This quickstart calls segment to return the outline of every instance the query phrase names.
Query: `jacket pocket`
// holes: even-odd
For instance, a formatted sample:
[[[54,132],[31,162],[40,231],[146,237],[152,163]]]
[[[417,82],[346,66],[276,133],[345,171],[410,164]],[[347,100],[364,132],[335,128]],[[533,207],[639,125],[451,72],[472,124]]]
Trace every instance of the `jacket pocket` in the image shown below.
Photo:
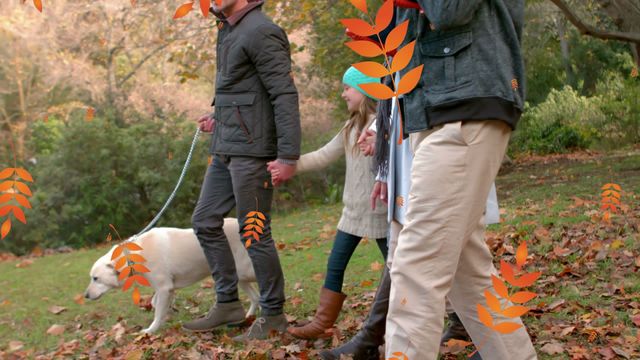
[[[427,92],[448,92],[467,85],[472,82],[474,69],[473,64],[473,56],[471,46],[473,40],[472,31],[466,26],[458,30],[437,31],[425,34],[425,36],[420,42],[420,48],[421,54],[425,57],[425,88]]]
[[[243,143],[253,143],[255,139],[254,131],[257,127],[256,125],[257,121],[255,111],[255,102],[256,94],[252,93],[243,93],[241,94],[216,94],[215,100],[216,118],[216,128],[220,129],[220,140],[224,142]]]

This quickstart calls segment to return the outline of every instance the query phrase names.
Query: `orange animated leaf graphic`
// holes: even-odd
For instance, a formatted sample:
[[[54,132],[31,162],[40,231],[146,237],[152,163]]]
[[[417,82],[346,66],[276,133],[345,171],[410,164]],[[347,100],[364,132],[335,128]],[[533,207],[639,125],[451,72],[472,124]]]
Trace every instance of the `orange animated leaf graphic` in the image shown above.
[[[527,287],[531,285],[541,276],[541,272],[527,273],[523,275],[519,278],[516,278],[512,266],[503,260],[502,259],[500,265],[500,270],[501,274],[507,282],[513,286],[518,287]]]
[[[407,67],[411,60],[414,52],[416,41],[412,41],[397,52],[393,59],[391,68],[391,72],[396,72],[401,70]]]
[[[133,251],[140,251],[144,249],[140,246],[132,242],[128,242],[130,243],[125,243],[124,245],[128,250]]]
[[[360,19],[354,19],[340,19],[341,23],[350,31],[359,36],[363,37],[367,37],[378,33],[375,28],[368,23]]]
[[[516,252],[516,263],[519,269],[520,268],[526,263],[527,256],[528,254],[526,242],[522,242],[518,248]]]
[[[502,280],[494,275],[492,275],[492,280],[493,286],[496,292],[500,297],[505,298],[509,298],[508,289],[507,287]]]
[[[247,248],[251,247],[252,239],[256,241],[260,241],[260,234],[264,234],[264,224],[263,220],[267,221],[266,220],[266,216],[262,213],[258,211],[252,211],[248,213],[244,223],[244,230],[248,230],[243,233],[243,237],[245,238],[245,247]],[[256,204],[257,207],[257,201]]]
[[[537,296],[538,295],[532,292],[517,292],[509,298],[510,301],[514,303],[519,304],[525,303],[531,300]]]
[[[28,196],[32,196],[32,193],[28,186],[26,184],[16,181],[14,183],[14,187],[19,191]]]
[[[132,270],[132,267],[126,267],[120,274],[118,277],[119,281],[121,281],[128,277],[130,274]]]
[[[481,304],[477,304],[477,311],[479,319],[484,325],[490,328],[493,328],[493,319],[491,315],[487,309],[483,306]]]
[[[201,12],[205,18],[208,18],[209,13],[209,9],[211,5],[211,0],[200,0],[200,6]]]
[[[122,246],[117,246],[114,250],[112,254],[111,260],[115,260],[116,259],[122,255],[124,247]]]
[[[7,168],[1,171],[0,172],[0,180],[5,179],[11,177],[14,173],[15,169],[13,168]]]
[[[371,77],[380,78],[389,75],[389,70],[385,67],[379,63],[370,61],[365,61],[367,62],[362,62],[354,64],[353,65],[356,69],[365,74]]]
[[[43,8],[42,1],[40,0],[33,0],[33,3],[36,9],[40,12],[42,12]]]
[[[132,295],[132,299],[133,297],[134,304],[138,305],[140,302],[140,297],[141,299],[140,293],[138,287],[135,287],[133,292]]]
[[[412,91],[417,85],[420,80],[422,72],[424,65],[419,65],[419,66],[407,72],[401,79],[398,85],[397,92],[398,95],[406,94]]]
[[[0,228],[0,238],[3,239],[8,235],[11,229],[11,221],[10,219],[6,219]]]
[[[408,356],[401,352],[393,352],[392,355],[394,355],[387,360],[409,360]]]
[[[408,30],[409,20],[405,21],[392,30],[388,35],[386,39],[384,48],[385,52],[389,52],[395,50],[399,47],[406,36]]]
[[[370,41],[364,40],[359,40],[355,41],[352,41],[345,44],[359,55],[365,57],[376,57],[382,55],[383,51],[381,47],[377,44]]]
[[[529,312],[529,308],[522,306],[512,306],[507,308],[502,311],[502,314],[506,316],[506,317],[513,318],[519,317]]]
[[[517,323],[509,322],[505,322],[497,324],[492,328],[496,331],[502,334],[508,334],[513,332],[517,330],[522,327],[522,325]]]
[[[173,17],[174,20],[185,16],[190,12],[193,10],[193,6],[194,4],[193,2],[189,2],[182,5],[177,9]]]
[[[361,11],[366,14],[368,13],[367,7],[366,0],[350,0],[354,7],[355,7]]]
[[[146,262],[146,260],[143,256],[136,254],[129,254],[128,259],[130,260],[128,261],[140,263]]]
[[[387,86],[383,84],[377,83],[368,83],[366,84],[360,84],[360,87],[368,94],[380,100],[384,100],[389,99],[394,97],[395,95],[394,91]]]
[[[376,16],[375,23],[375,27],[378,32],[382,31],[390,25],[393,19],[394,11],[394,0],[386,0],[380,8]]]
[[[485,298],[490,309],[497,313],[503,312],[502,311],[502,310],[499,299],[489,291],[485,289]]]

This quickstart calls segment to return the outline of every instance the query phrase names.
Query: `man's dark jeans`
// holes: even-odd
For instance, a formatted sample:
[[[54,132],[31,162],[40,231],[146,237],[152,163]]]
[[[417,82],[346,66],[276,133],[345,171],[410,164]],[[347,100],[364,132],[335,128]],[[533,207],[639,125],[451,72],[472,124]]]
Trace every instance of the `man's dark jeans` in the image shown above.
[[[265,215],[264,228],[259,241],[253,240],[248,250],[256,275],[260,291],[260,303],[263,315],[274,315],[281,314],[285,300],[284,289],[284,278],[277,251],[271,233],[270,222],[270,214],[273,192],[270,174],[267,170],[267,162],[274,159],[232,156],[220,156],[216,155],[207,170],[203,183],[200,196],[192,217],[193,227],[209,264],[215,284],[218,302],[230,302],[238,299],[237,275],[233,256],[223,229],[224,219],[235,206],[242,235],[247,213],[257,210]]]
[[[358,236],[346,233],[338,230],[336,234],[335,240],[328,260],[327,271],[324,287],[335,292],[341,293],[344,278],[344,274],[351,257],[362,238]],[[376,241],[385,261],[386,261],[388,251],[387,240],[385,237],[376,240]]]

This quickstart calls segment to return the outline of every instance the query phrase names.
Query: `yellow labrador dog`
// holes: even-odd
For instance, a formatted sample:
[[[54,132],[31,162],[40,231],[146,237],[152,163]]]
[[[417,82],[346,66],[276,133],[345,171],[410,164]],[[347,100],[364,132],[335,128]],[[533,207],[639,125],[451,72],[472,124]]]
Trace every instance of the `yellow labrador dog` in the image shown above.
[[[148,261],[144,264],[151,271],[145,274],[155,292],[151,302],[154,309],[154,319],[150,326],[142,331],[148,333],[152,333],[158,330],[164,323],[174,296],[174,290],[189,286],[212,275],[199,242],[192,229],[162,228],[155,228],[138,237],[135,243],[145,249],[139,253]],[[248,295],[251,305],[246,316],[254,316],[258,306],[259,294],[254,285],[256,279],[252,263],[240,238],[238,222],[233,218],[226,218],[224,222],[224,230],[234,257],[238,278],[238,287]],[[96,300],[109,290],[121,287],[124,283],[118,280],[118,273],[111,258],[115,245],[110,251],[95,262],[90,272],[91,281],[85,292],[85,297],[92,300]]]

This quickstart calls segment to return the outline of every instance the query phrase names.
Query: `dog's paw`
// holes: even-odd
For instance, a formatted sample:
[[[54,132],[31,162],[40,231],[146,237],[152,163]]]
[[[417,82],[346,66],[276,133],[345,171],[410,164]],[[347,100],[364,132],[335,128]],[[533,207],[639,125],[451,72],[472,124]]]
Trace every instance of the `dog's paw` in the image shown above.
[[[141,334],[148,334],[150,335],[154,333],[157,329],[149,328],[147,328],[140,331]]]

